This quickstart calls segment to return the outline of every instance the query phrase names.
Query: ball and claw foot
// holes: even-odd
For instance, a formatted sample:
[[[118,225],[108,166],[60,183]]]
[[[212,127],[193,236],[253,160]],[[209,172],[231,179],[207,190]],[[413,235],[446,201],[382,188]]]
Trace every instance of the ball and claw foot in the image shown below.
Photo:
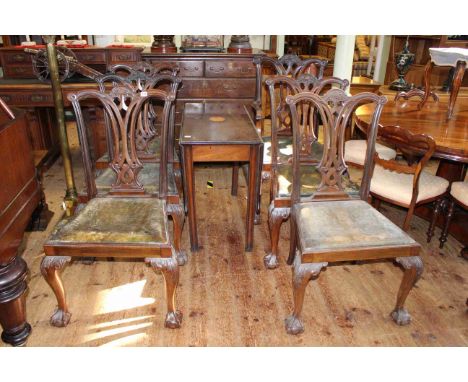
[[[304,327],[300,319],[292,315],[285,319],[285,325],[286,331],[288,334],[295,335],[302,334],[300,333],[304,332]]]
[[[187,255],[185,251],[179,251],[176,255],[176,260],[178,265],[181,266],[185,265],[187,263],[188,259]]]
[[[270,252],[268,255],[264,256],[264,264],[267,269],[274,269],[278,267],[279,265],[278,261],[277,256],[273,254]]]
[[[182,321],[183,315],[180,311],[176,311],[174,312],[168,312],[166,316],[165,322],[165,326],[166,328],[175,329],[180,328]]]
[[[411,320],[411,317],[409,313],[406,309],[401,308],[394,310],[391,314],[391,316],[395,323],[402,326],[410,324]]]
[[[71,313],[70,312],[66,312],[61,309],[57,308],[52,316],[51,315],[50,321],[51,325],[57,327],[63,327],[67,326],[70,321],[71,317]]]

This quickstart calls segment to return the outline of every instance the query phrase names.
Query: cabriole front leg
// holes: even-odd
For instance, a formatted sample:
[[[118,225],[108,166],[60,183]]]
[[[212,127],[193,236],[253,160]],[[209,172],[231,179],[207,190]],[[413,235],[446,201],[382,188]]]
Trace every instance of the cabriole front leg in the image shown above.
[[[51,325],[58,327],[63,327],[67,326],[70,320],[71,316],[66,302],[65,293],[62,281],[58,272],[72,259],[68,256],[47,256],[43,258],[40,266],[41,272],[46,281],[52,289],[57,299],[58,306],[50,319]]]
[[[180,328],[183,316],[181,312],[177,310],[175,301],[176,295],[176,291],[179,280],[179,268],[174,255],[172,258],[146,258],[145,262],[149,263],[153,268],[161,271],[165,280],[167,311],[165,322],[165,327],[173,329]]]
[[[271,249],[269,253],[264,257],[264,263],[266,268],[270,269],[274,269],[278,267],[278,261],[277,257],[278,253],[278,247],[280,231],[283,222],[289,218],[290,210],[289,208],[274,208],[274,201],[270,204],[269,211],[269,225],[270,241]]]
[[[423,262],[419,256],[414,256],[410,257],[402,257],[395,259],[405,270],[403,278],[398,292],[396,305],[394,310],[392,311],[391,316],[397,325],[406,325],[410,323],[411,317],[407,310],[404,308],[404,304],[410,291],[421,276],[423,271]]]
[[[296,335],[304,332],[304,327],[301,318],[305,292],[306,287],[311,278],[318,276],[322,268],[329,264],[325,262],[321,263],[307,263],[303,264],[301,261],[302,256],[297,252],[294,262],[292,278],[293,289],[294,307],[293,314],[285,319],[286,333]]]

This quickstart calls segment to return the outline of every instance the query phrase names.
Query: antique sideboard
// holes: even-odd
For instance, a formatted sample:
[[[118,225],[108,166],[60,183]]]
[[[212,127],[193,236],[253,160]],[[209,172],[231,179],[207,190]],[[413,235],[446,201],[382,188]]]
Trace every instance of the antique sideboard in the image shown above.
[[[185,103],[190,102],[229,100],[250,104],[256,98],[256,73],[253,61],[254,56],[264,54],[261,50],[255,50],[251,53],[240,54],[234,53],[177,53],[169,54],[153,53],[148,49],[130,57],[122,57],[123,53],[129,55],[133,50],[111,48],[99,49],[85,48],[72,50],[82,63],[96,65],[100,56],[100,71],[105,72],[106,65],[124,62],[128,64],[141,60],[146,61],[156,66],[163,64],[177,64],[179,68],[179,75],[182,79],[182,84],[177,97],[176,116],[176,124],[179,129]],[[50,162],[59,155],[58,135],[53,106],[53,99],[51,85],[18,74],[15,78],[11,78],[9,66],[13,54],[9,48],[0,48],[4,71],[6,78],[0,80],[0,97],[10,105],[26,109],[30,127],[34,150],[48,150]],[[90,105],[86,109],[85,116],[91,124],[96,145],[95,150],[98,157],[106,152],[106,145],[103,114],[101,108]],[[97,89],[95,82],[75,76],[62,82],[63,97],[66,108],[70,106],[67,99],[67,94],[86,89]],[[29,65],[32,73],[32,64],[29,57],[28,65],[25,58],[19,59],[19,55],[28,55],[17,49],[14,53],[21,62],[24,68]],[[17,62],[13,67],[20,67]]]

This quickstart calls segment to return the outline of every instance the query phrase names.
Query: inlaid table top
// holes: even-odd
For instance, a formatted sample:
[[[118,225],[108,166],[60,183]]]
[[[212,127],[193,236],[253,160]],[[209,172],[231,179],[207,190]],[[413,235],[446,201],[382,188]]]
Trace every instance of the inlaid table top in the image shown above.
[[[388,101],[384,107],[380,119],[380,126],[397,125],[407,129],[413,133],[430,135],[436,141],[436,148],[435,157],[468,163],[468,98],[460,98],[455,107],[454,117],[447,121],[447,102],[442,101],[436,102],[428,102],[420,111],[418,108],[418,101],[400,101],[394,102],[390,96]],[[356,123],[359,128],[365,131],[370,122],[370,118],[372,114],[373,105],[364,105],[356,110]]]
[[[181,145],[188,144],[209,144],[213,143],[234,144],[244,144],[263,143],[255,128],[255,125],[244,104],[224,102],[226,103],[186,103],[184,112],[180,142]]]

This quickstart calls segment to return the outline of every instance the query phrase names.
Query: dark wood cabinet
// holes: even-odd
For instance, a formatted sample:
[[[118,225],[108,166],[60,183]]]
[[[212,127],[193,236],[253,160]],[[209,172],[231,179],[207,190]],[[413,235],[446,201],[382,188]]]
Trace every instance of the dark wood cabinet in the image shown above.
[[[29,134],[28,123],[25,112],[18,109],[12,109],[14,115],[13,119],[5,113],[0,104],[0,171],[2,175],[2,188],[0,195],[0,323],[3,328],[1,337],[3,341],[15,345],[20,345],[25,342],[31,330],[30,326],[26,321],[25,299],[27,268],[25,261],[17,254],[24,232],[34,211],[40,203],[42,192],[38,181]]]

